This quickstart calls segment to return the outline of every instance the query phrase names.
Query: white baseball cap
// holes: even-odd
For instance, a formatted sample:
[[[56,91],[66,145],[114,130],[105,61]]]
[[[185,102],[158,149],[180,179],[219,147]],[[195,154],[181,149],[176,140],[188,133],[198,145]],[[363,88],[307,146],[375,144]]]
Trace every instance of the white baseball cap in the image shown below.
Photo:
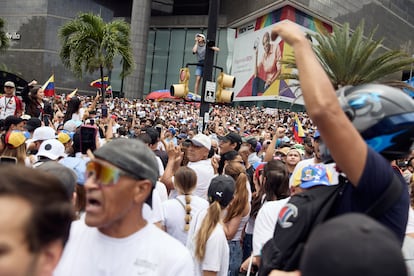
[[[72,119],[67,121],[66,121],[63,127],[63,129],[68,131],[71,132],[75,132],[77,128],[81,126],[82,125],[82,121],[78,120],[74,120]]]
[[[14,82],[10,81],[6,81],[8,82],[5,82],[4,86],[7,87],[11,87],[15,88],[15,86]]]
[[[186,140],[190,142],[194,145],[200,147],[204,147],[210,150],[211,146],[211,139],[207,136],[203,134],[196,134],[192,139],[188,139]]]
[[[60,157],[64,157],[65,155],[65,148],[63,144],[59,141],[56,139],[48,139],[50,140],[45,140],[41,145],[37,154],[38,157],[46,157],[52,160],[56,160]]]
[[[56,137],[55,131],[53,128],[45,126],[43,126],[35,129],[33,134],[33,138],[32,140],[33,142],[46,140],[51,139],[55,139]]]
[[[206,40],[205,35],[200,33],[199,32],[196,36],[202,37],[205,41]]]

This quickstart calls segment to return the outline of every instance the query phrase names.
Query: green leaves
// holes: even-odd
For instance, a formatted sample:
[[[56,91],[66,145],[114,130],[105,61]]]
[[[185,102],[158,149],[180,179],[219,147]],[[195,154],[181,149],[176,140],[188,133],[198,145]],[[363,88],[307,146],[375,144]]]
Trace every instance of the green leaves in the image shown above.
[[[0,18],[0,51],[2,51],[6,50],[9,46],[9,39],[6,35],[5,31],[4,30],[4,24],[5,24],[4,20]]]
[[[354,32],[351,32],[348,22],[341,27],[334,26],[332,34],[324,33],[319,33],[312,35],[312,39],[317,42],[313,47],[316,54],[319,60],[329,77],[335,89],[341,86],[350,85],[357,85],[365,83],[380,82],[386,77],[392,74],[408,68],[414,62],[414,58],[410,57],[405,53],[397,50],[385,50],[382,45],[383,38],[379,40],[374,40],[376,28],[369,33],[368,36],[364,37],[364,22],[362,21],[357,27]],[[280,78],[291,79],[297,79],[297,77],[282,74]],[[295,62],[291,60],[284,62],[290,67],[295,67]],[[394,86],[402,83],[398,79],[391,82]]]
[[[61,27],[59,31],[59,35],[62,45],[60,56],[64,66],[70,69],[77,77],[81,78],[86,71],[90,73],[105,68],[109,70],[113,68],[113,60],[117,55],[121,55],[124,69],[120,76],[123,77],[131,73],[134,67],[130,37],[130,25],[122,20],[115,20],[106,24],[100,16],[89,13],[80,13],[74,20],[70,21]]]

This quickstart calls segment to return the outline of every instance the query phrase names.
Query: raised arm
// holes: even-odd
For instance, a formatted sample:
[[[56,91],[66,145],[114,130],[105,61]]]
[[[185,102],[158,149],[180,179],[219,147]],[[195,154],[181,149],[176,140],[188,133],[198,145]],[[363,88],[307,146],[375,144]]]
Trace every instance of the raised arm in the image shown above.
[[[299,73],[300,84],[307,112],[319,131],[324,142],[329,149],[332,156],[339,167],[343,171],[354,186],[358,185],[358,183],[365,165],[367,154],[367,145],[342,110],[331,82],[314,53],[309,41],[305,36],[304,32],[294,23],[289,21],[285,21],[275,26],[272,30],[272,37],[281,36],[284,41],[292,46],[294,50],[297,66]]]

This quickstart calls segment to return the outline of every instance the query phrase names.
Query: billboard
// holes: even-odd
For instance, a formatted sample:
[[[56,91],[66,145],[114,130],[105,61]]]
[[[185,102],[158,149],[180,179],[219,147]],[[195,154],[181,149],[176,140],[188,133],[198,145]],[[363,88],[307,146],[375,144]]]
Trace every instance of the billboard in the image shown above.
[[[307,32],[313,32],[324,29],[331,32],[333,27],[290,6],[286,6],[278,10],[274,11],[236,29],[236,35],[234,46],[232,69],[232,74],[237,80],[234,89],[234,101],[281,100],[300,104],[304,102],[298,97],[301,93],[293,80],[279,80],[277,79],[281,72],[289,74],[288,69],[281,65],[279,61],[293,54],[292,48],[278,37],[272,39],[271,34],[272,28],[277,24],[285,20],[290,20],[298,24]]]

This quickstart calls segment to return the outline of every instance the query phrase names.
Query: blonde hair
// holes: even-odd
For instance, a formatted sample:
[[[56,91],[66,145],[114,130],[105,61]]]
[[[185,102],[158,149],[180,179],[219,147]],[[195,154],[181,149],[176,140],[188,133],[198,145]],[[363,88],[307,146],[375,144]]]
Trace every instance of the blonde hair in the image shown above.
[[[248,179],[246,173],[245,167],[240,164],[239,162],[235,161],[230,161],[225,168],[225,174],[231,176],[235,181],[235,190],[233,199],[229,205],[226,216],[223,221],[224,223],[228,222],[233,218],[242,215],[248,203],[248,196],[249,198],[247,187],[247,181]]]
[[[195,240],[195,256],[200,262],[204,259],[207,241],[216,226],[220,222],[221,212],[221,207],[218,201],[214,201],[207,210],[207,214],[202,223],[196,235]]]
[[[23,144],[19,146],[16,148],[11,148],[6,145],[3,152],[2,151],[2,156],[16,157],[18,162],[18,164],[25,165],[25,161],[27,156],[26,151],[26,143],[23,143]]]
[[[191,216],[191,193],[196,186],[197,180],[197,176],[194,170],[190,168],[185,166],[181,166],[176,172],[174,176],[174,186],[177,191],[185,196],[185,206],[184,208],[186,213],[184,219],[185,220],[184,231],[186,232],[189,230],[192,217]]]

